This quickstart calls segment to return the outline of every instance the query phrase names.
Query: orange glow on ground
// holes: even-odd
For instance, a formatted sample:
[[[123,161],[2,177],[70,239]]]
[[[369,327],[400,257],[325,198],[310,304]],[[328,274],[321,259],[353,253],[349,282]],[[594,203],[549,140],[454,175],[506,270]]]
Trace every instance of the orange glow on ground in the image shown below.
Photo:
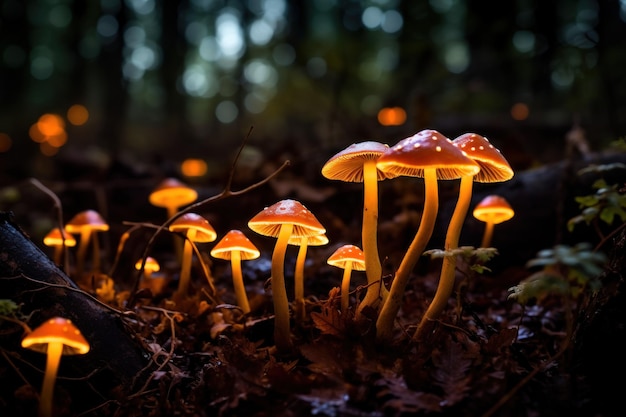
[[[378,113],[378,120],[381,125],[386,126],[396,126],[401,125],[405,123],[407,117],[406,112],[403,108],[399,107],[388,107],[381,109]]]
[[[183,161],[181,165],[181,171],[184,176],[191,177],[197,177],[204,176],[207,172],[208,168],[206,162],[200,159],[189,158]]]
[[[76,126],[80,126],[86,123],[89,118],[89,113],[86,107],[82,105],[76,104],[70,107],[67,112],[67,118],[70,123]]]

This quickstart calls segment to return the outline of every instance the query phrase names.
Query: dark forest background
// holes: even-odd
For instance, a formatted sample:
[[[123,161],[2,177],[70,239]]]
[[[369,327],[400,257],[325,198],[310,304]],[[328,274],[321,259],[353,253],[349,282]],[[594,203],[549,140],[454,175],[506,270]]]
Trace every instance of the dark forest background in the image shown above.
[[[127,158],[168,167],[175,173],[180,162],[189,157],[205,160],[209,168],[206,178],[223,173],[246,133],[253,128],[249,141],[250,159],[286,152],[292,159],[321,164],[333,153],[351,143],[371,139],[391,144],[424,128],[434,128],[453,138],[467,131],[479,132],[497,145],[517,170],[562,158],[566,134],[578,124],[593,148],[600,149],[623,135],[626,129],[626,3],[622,0],[526,0],[493,2],[472,0],[401,1],[397,0],[198,0],[176,1],[134,0],[2,0],[0,16],[0,183],[29,176],[53,179],[61,175],[59,165],[72,158],[102,166]],[[43,114],[55,114],[65,121],[66,140],[59,147],[32,141],[29,130]],[[405,123],[385,127],[376,120],[379,109],[398,106],[408,113]],[[85,107],[90,114],[86,123],[76,127],[65,120],[68,109],[77,104]]]

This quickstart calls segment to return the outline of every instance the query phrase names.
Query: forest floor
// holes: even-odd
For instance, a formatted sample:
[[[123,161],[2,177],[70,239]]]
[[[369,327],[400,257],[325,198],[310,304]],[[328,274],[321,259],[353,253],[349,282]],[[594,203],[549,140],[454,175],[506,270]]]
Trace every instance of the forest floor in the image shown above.
[[[143,278],[138,292],[132,292],[138,276],[132,266],[143,253],[163,213],[146,202],[152,180],[123,178],[127,173],[107,172],[106,213],[118,223],[110,229],[114,237],[104,244],[107,273],[94,273],[91,280],[79,281],[80,288],[119,313],[126,329],[148,355],[149,377],[133,385],[132,391],[103,392],[86,369],[82,379],[58,378],[55,395],[56,416],[276,416],[373,416],[512,416],[580,416],[609,417],[623,415],[625,323],[622,269],[605,272],[602,290],[597,293],[586,292],[573,299],[547,291],[523,304],[511,297],[512,288],[534,273],[512,253],[495,253],[494,264],[479,262],[473,255],[459,257],[455,290],[446,308],[423,341],[416,342],[411,337],[437,287],[442,259],[423,257],[409,280],[391,338],[381,343],[375,337],[376,310],[366,309],[363,320],[355,321],[354,310],[366,290],[364,272],[353,271],[349,311],[340,311],[339,285],[343,271],[326,264],[326,259],[340,244],[360,242],[360,188],[318,183],[288,172],[271,182],[243,194],[208,202],[197,209],[223,234],[230,229],[241,229],[262,250],[261,258],[242,264],[252,312],[244,315],[236,306],[229,263],[209,257],[210,244],[199,244],[200,256],[194,260],[190,296],[175,295],[179,268],[168,234],[156,241],[149,255],[162,261],[162,270],[150,279]],[[327,228],[330,245],[309,248],[306,267],[306,314],[304,320],[291,316],[291,350],[279,353],[273,345],[274,322],[270,273],[273,239],[258,236],[245,227],[249,217],[270,203],[272,198],[301,198]],[[42,363],[26,365],[10,347],[20,334],[10,323],[0,320],[2,358],[0,362],[0,415],[9,417],[35,415],[41,373],[26,378],[22,367],[42,369]],[[419,201],[410,197],[403,186],[387,190],[381,206],[381,245],[385,284],[389,286],[395,270],[419,222]],[[52,187],[60,195],[66,216],[85,208],[100,208],[102,200],[89,189],[89,177],[85,187],[69,192]],[[31,196],[10,207],[25,230],[37,226],[37,216],[54,217]],[[291,300],[296,248],[291,247],[285,263],[287,291]],[[115,257],[118,240],[132,224],[142,229]],[[219,187],[201,187],[200,199],[210,199],[221,192]],[[624,234],[616,236],[611,250],[624,250]],[[607,264],[623,268],[623,259],[615,254]],[[209,265],[210,288],[199,261]],[[387,216],[394,206],[404,208],[400,215]],[[243,184],[250,178],[243,176],[228,186]],[[508,236],[524,246],[525,236]],[[32,306],[20,306],[24,314],[33,312]],[[540,247],[550,247],[552,242],[534,242]],[[112,288],[102,284],[113,278]],[[143,187],[125,187],[139,182]]]

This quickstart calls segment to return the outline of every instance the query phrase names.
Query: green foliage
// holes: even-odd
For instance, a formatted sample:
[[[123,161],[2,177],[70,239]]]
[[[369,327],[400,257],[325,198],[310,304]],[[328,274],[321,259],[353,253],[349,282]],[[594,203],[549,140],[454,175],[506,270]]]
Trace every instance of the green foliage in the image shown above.
[[[470,269],[480,274],[491,270],[483,265],[497,255],[498,253],[496,248],[475,248],[472,246],[463,246],[450,250],[433,249],[424,252],[423,255],[427,255],[431,257],[431,259],[461,256],[470,265]]]
[[[15,317],[16,317],[19,311],[19,307],[16,303],[11,300],[7,299],[0,299],[0,316]]]
[[[575,198],[582,210],[581,214],[574,217],[567,222],[567,228],[571,233],[576,225],[583,222],[589,225],[594,222],[601,221],[609,225],[613,224],[617,216],[622,222],[626,222],[626,194],[624,194],[624,190],[620,188],[618,184],[608,185],[604,179],[598,179],[593,183],[592,187],[596,190],[595,194],[584,196],[579,196]],[[601,172],[613,169],[626,169],[626,165],[618,163],[598,166],[593,165],[580,171],[581,175],[588,172]]]
[[[526,267],[530,268],[541,267],[542,269],[525,279],[517,285],[509,288],[510,293],[509,298],[516,300],[525,305],[531,299],[542,299],[551,294],[566,296],[576,299],[586,291],[595,292],[601,287],[599,276],[602,272],[607,259],[606,255],[600,252],[594,252],[591,245],[587,243],[579,243],[573,247],[566,245],[558,245],[551,249],[545,249],[537,253],[537,257],[527,262]]]

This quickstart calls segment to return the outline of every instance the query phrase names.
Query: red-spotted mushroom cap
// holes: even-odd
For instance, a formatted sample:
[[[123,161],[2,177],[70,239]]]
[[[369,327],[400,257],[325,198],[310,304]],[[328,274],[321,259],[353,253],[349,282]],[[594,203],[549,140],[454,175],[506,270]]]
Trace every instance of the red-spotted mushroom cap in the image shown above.
[[[508,162],[502,155],[499,150],[492,145],[486,138],[478,134],[472,133],[466,133],[454,139],[452,143],[464,152],[480,166],[480,171],[473,177],[474,181],[486,183],[507,181],[513,177],[514,173]]]
[[[464,155],[458,148],[453,145],[451,140],[435,130],[426,129],[400,141],[395,145],[391,147],[378,159],[377,164],[378,169],[384,171],[389,177],[408,176],[423,177],[425,169],[432,168],[436,169],[438,179],[448,180],[460,178],[465,175],[475,175],[480,169],[476,162]]]
[[[169,230],[173,232],[180,232],[188,236],[192,234],[194,242],[203,243],[215,241],[217,237],[217,233],[207,219],[196,213],[185,213],[174,221],[169,227]],[[193,234],[187,233],[192,230],[196,233]]]
[[[249,220],[248,225],[255,232],[265,236],[278,237],[282,225],[288,223],[293,224],[293,229],[291,236],[299,237],[320,235],[326,233],[325,229],[314,215],[301,203],[295,200],[285,199],[265,208],[251,219]]]
[[[356,246],[349,244],[340,247],[326,260],[329,265],[341,268],[345,268],[347,263],[351,262],[353,270],[357,270],[361,271],[365,270],[365,260],[363,252]]]
[[[23,338],[21,343],[22,347],[41,352],[47,352],[48,344],[53,343],[63,343],[63,354],[69,355],[76,354],[86,354],[90,349],[90,345],[79,331],[70,320],[59,317],[54,317],[45,322]]]
[[[484,222],[490,222],[494,224],[498,224],[506,221],[510,219],[514,216],[514,211],[506,199],[497,195],[489,195],[479,202],[473,211],[473,216],[477,219]]]
[[[239,252],[241,260],[249,260],[258,258],[260,256],[260,252],[256,246],[246,237],[244,233],[239,230],[233,229],[228,232],[213,248],[210,252],[211,256],[221,259],[230,260],[232,256],[232,252],[236,251]]]

